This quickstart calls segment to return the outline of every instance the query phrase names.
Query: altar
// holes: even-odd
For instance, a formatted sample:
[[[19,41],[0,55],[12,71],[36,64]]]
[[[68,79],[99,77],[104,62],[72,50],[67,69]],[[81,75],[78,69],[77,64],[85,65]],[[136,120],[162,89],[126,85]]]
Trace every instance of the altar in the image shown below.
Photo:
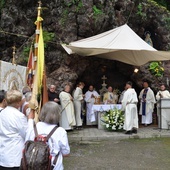
[[[157,106],[158,123],[158,127],[161,129],[169,129],[170,123],[170,100],[169,98],[167,99],[163,98],[159,100],[157,104],[158,108]]]
[[[103,125],[102,127],[101,122],[100,120],[101,116],[102,113],[111,109],[121,109],[122,105],[120,104],[94,104],[92,107],[90,118],[90,119],[89,121],[87,117],[86,122],[86,124],[89,125],[98,125],[98,129],[103,129]]]

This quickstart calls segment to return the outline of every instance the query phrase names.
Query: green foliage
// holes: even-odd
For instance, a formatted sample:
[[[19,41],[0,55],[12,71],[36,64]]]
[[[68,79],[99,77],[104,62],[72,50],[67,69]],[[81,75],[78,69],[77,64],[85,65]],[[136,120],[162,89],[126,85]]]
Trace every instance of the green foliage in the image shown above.
[[[68,9],[65,9],[62,13],[61,19],[60,19],[59,23],[64,26],[68,18],[68,13],[69,15]]]
[[[82,2],[82,0],[71,0],[70,2],[64,4],[68,7],[70,7],[70,6],[78,4],[80,1]]]
[[[95,20],[95,25],[97,25],[97,22],[101,20],[101,19],[104,15],[103,11],[102,10],[98,8],[94,5],[93,8],[93,17]]]
[[[53,33],[47,32],[49,31],[43,31],[44,47],[45,48],[47,48],[47,44],[49,41],[53,41],[53,40],[55,36],[55,34]]]
[[[5,4],[5,0],[0,0],[0,14],[1,12],[1,11]]]
[[[160,62],[151,62],[149,66],[149,69],[152,74],[157,77],[162,77],[164,72],[164,68],[162,67],[162,63]]]
[[[30,47],[26,46],[25,46],[23,50],[23,57],[22,57],[24,62],[26,62],[27,64],[28,61],[30,49]]]
[[[156,2],[160,5],[161,5],[167,8],[168,4],[168,1],[166,0],[153,0]]]
[[[142,4],[140,2],[137,8],[138,9],[137,13],[138,15],[142,15]]]
[[[167,10],[168,4],[169,3],[165,1],[167,0],[147,0],[148,4],[149,5],[155,8],[155,12],[157,10],[159,10],[160,13],[164,13],[165,11],[170,12]],[[146,20],[147,18],[146,12],[144,6],[145,6],[147,5],[142,2],[140,2],[137,7],[137,15],[141,17],[142,20]]]
[[[74,12],[78,12],[83,8],[83,4],[82,0],[71,0],[71,1],[67,3],[65,1],[64,5],[66,6],[63,11],[61,15],[61,18],[59,22],[62,26],[65,26],[67,19],[68,21],[69,9],[71,12],[72,8],[74,10]],[[74,6],[74,8],[73,8],[70,7]]]
[[[143,12],[143,8],[142,3],[139,3],[138,7],[137,5],[138,12],[137,10],[137,15],[141,17],[141,18],[145,20],[146,18],[146,14],[147,13]]]
[[[170,18],[166,17],[164,19],[166,23],[166,25],[169,29],[170,27]]]
[[[79,12],[80,10],[81,8],[82,10],[83,4],[81,0],[80,0],[76,8],[76,12]]]
[[[94,4],[93,9],[93,13],[94,15],[98,15],[103,14],[102,10],[98,9]]]
[[[167,2],[169,1],[163,0],[148,0],[148,4],[149,3],[154,6],[159,8],[161,12],[165,12],[165,11],[169,12],[170,8],[169,10],[170,4],[170,3]]]
[[[47,43],[51,41],[53,41],[53,40],[55,36],[55,34],[53,33],[51,33],[47,31],[43,31],[44,46],[45,50],[48,46]],[[27,63],[28,61],[30,49],[30,44],[29,46],[25,46],[23,49],[23,52],[22,57],[23,61]]]
[[[72,7],[70,6],[76,5],[76,12],[79,12],[80,10],[83,6],[82,0],[72,0],[69,2],[64,4],[68,7]]]

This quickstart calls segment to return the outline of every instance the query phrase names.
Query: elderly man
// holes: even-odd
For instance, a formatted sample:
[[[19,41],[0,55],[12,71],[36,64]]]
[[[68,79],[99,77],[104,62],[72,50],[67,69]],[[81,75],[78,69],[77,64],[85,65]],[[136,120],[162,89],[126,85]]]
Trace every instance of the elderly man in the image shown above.
[[[75,115],[74,111],[73,98],[70,94],[71,87],[69,86],[71,85],[65,85],[64,90],[65,91],[62,91],[59,95],[60,100],[61,102],[62,110],[60,123],[61,127],[62,127],[66,130],[68,131],[69,130],[73,130],[73,128],[76,124]]]
[[[160,102],[157,103],[157,108],[158,124],[159,128],[167,129],[169,128],[168,125],[169,127],[168,122],[170,121],[169,110],[170,109],[163,109],[163,111],[159,111],[161,110],[160,106]],[[166,88],[164,84],[161,84],[160,89],[157,93],[156,96],[156,100],[159,101],[161,99],[167,99],[169,98],[170,100],[170,94],[168,90],[166,90]]]
[[[56,92],[56,86],[54,85],[50,85],[50,87],[48,93],[48,97],[49,101],[53,101],[59,104],[60,100],[59,102],[59,97],[57,93]]]
[[[113,89],[110,85],[108,88],[108,92],[105,93],[103,99],[103,103],[112,104],[116,104],[118,99],[118,95],[117,95],[113,93]]]
[[[156,96],[156,100],[158,100],[162,98],[170,98],[170,94],[168,90],[166,90],[166,88],[164,84],[163,83],[160,87],[160,89],[157,93]]]
[[[156,103],[154,94],[152,90],[149,86],[148,82],[146,81],[144,81],[143,84],[144,89],[140,92],[139,98],[141,103],[140,106],[140,110],[139,114],[142,115],[142,125],[143,123],[146,127],[147,125],[152,123],[152,113],[154,109],[154,104]]]
[[[91,85],[90,84],[89,89],[85,94],[85,98],[87,111],[86,112],[87,114],[86,115],[87,119],[85,120],[92,122],[91,115],[92,117],[91,113],[92,111],[92,107],[95,102],[95,97],[98,97],[100,95],[96,92],[98,91],[95,91],[93,86]]]

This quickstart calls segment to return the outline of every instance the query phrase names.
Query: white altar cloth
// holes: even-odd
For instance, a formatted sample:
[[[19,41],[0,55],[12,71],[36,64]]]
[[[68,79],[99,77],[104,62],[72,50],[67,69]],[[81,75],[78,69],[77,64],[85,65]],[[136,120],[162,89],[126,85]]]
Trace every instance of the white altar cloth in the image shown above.
[[[92,122],[95,122],[97,117],[96,114],[96,113],[100,111],[101,112],[107,111],[111,109],[115,109],[113,108],[117,109],[121,109],[122,107],[122,105],[120,104],[101,104],[97,105],[95,104],[92,106],[91,117],[90,121]]]

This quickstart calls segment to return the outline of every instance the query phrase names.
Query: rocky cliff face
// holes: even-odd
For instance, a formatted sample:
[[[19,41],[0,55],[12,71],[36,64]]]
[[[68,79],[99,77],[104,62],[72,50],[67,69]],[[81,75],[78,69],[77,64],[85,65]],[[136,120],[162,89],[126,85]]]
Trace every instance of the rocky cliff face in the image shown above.
[[[106,60],[93,57],[83,57],[76,55],[69,56],[60,45],[61,42],[66,43],[95,35],[114,28],[123,24],[127,23],[143,40],[145,31],[150,31],[154,47],[159,50],[170,50],[170,36],[169,32],[170,28],[170,13],[164,8],[156,4],[151,0],[136,1],[128,0],[43,0],[42,4],[43,29],[56,35],[52,42],[47,43],[47,47],[45,50],[46,64],[47,68],[48,84],[53,83],[57,85],[59,90],[68,82],[74,85],[79,81],[85,81],[86,87],[92,83],[98,91],[101,87],[102,82],[101,77],[105,74],[107,77],[106,83],[122,90],[125,82],[130,79],[134,81],[136,88],[141,88],[141,84],[143,79],[151,80],[152,87],[156,90],[160,82],[166,82],[167,77],[170,78],[169,71],[170,62],[164,62],[165,76],[159,79],[153,76],[148,69],[148,64],[140,67],[140,71],[136,74],[133,73],[134,66],[132,66],[115,61]],[[2,60],[10,61],[12,55],[12,51],[11,47],[15,44],[17,48],[17,56],[20,64],[26,64],[24,58],[27,58],[23,54],[24,48],[29,46],[34,36],[35,28],[34,21],[36,20],[37,12],[37,1],[31,0],[24,0],[19,2],[15,0],[6,0],[1,9],[1,15],[0,24],[2,32],[0,32],[0,51],[1,51],[0,55]]]

